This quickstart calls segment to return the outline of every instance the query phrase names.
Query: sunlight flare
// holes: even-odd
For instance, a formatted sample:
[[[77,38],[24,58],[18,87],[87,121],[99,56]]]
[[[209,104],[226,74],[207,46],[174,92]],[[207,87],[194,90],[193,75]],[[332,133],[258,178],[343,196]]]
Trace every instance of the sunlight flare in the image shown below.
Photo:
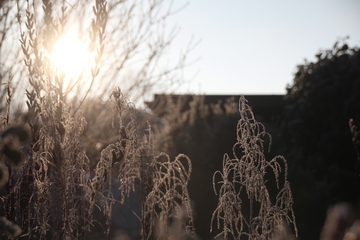
[[[55,44],[52,50],[51,56],[54,64],[59,69],[64,72],[67,76],[71,77],[75,77],[79,76],[84,69],[87,63],[89,62],[90,54],[87,50],[86,46],[79,40],[75,33],[70,32],[63,35]]]

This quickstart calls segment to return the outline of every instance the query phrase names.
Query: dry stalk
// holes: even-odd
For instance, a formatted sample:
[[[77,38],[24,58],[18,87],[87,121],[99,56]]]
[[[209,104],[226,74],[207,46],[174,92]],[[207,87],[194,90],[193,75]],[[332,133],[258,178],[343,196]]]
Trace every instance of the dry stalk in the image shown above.
[[[226,240],[229,236],[232,239],[271,239],[276,231],[285,231],[284,228],[277,228],[285,223],[293,225],[297,235],[297,231],[294,213],[292,209],[293,201],[290,184],[287,180],[287,162],[283,156],[277,156],[269,161],[265,159],[264,150],[265,145],[264,139],[268,136],[271,144],[271,136],[265,131],[265,127],[260,123],[256,121],[252,112],[244,97],[242,95],[239,102],[240,108],[240,119],[237,126],[237,141],[233,148],[233,159],[226,153],[223,159],[223,167],[222,171],[215,171],[213,178],[213,185],[215,193],[219,196],[219,201],[218,206],[213,213],[211,224],[211,231],[215,221],[217,228],[222,230],[216,237],[223,236]],[[276,187],[278,191],[275,197],[270,196],[268,181],[271,173],[275,179]],[[216,188],[218,184],[221,188]]]

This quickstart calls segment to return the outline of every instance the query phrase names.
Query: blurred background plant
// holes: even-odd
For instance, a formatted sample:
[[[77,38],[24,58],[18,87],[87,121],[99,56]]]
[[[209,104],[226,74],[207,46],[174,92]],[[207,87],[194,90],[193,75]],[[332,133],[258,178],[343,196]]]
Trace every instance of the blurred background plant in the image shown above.
[[[27,130],[22,126],[14,126],[10,127],[7,127],[5,131],[1,134],[0,151],[1,160],[0,163],[0,189],[8,182],[9,178],[9,173],[13,167],[19,168],[23,162],[24,158],[22,152],[22,147],[26,145],[30,140],[30,136]],[[0,217],[0,236],[2,237],[9,236],[13,238],[19,237],[22,231],[20,227],[7,219],[6,217]]]

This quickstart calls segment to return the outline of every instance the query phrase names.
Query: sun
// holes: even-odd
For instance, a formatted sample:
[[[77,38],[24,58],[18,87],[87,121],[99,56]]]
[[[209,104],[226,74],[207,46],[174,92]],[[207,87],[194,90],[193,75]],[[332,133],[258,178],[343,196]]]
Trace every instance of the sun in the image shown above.
[[[90,54],[84,44],[82,43],[74,32],[68,32],[61,37],[55,44],[52,50],[51,55],[52,60],[55,65],[58,69],[62,71],[69,77],[75,77],[79,76],[86,66],[89,61]]]

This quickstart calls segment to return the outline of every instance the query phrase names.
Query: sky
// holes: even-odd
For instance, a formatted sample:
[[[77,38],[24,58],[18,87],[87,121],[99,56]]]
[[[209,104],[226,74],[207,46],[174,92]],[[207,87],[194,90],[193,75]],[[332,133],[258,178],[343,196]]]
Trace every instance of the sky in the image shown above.
[[[192,36],[201,43],[190,53],[190,59],[200,59],[185,69],[185,77],[192,80],[189,86],[184,87],[179,91],[199,94],[285,94],[287,84],[291,83],[297,65],[304,63],[304,59],[315,61],[315,54],[321,50],[330,49],[337,40],[350,36],[348,42],[350,46],[360,46],[360,0],[354,0],[237,0],[191,0],[189,1],[175,1],[174,8],[189,3],[187,7],[170,19],[169,24],[175,24],[181,26],[181,31],[174,43],[176,47],[186,46]]]

